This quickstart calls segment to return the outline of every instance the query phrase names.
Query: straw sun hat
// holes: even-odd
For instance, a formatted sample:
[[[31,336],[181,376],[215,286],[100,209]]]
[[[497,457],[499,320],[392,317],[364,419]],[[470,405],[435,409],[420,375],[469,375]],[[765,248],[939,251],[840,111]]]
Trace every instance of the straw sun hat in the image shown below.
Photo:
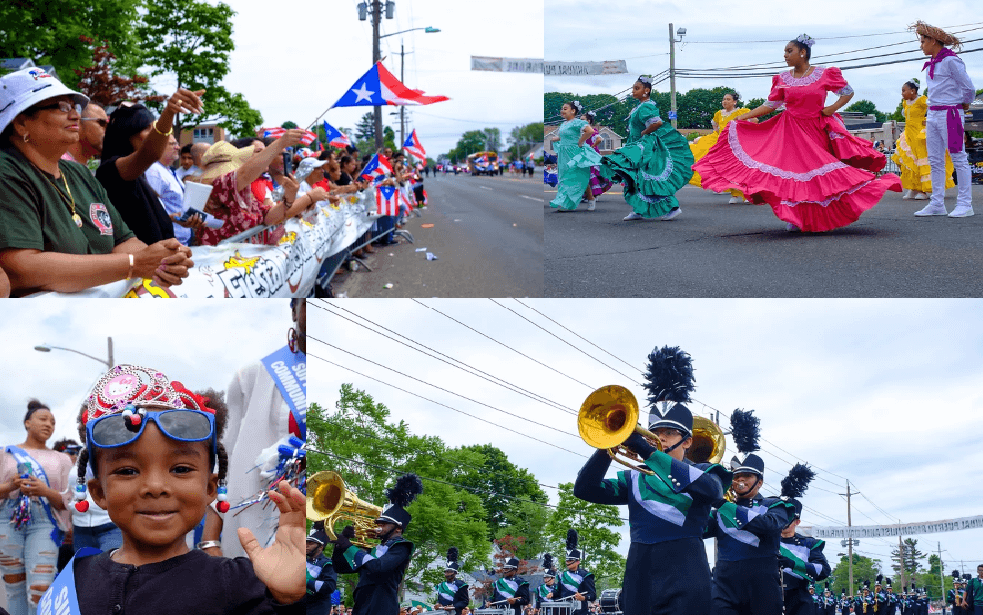
[[[237,149],[229,143],[222,141],[211,146],[202,156],[202,173],[200,177],[201,182],[208,183],[217,178],[239,169],[254,153],[254,149],[252,145]]]
[[[953,35],[946,32],[940,28],[928,24],[919,20],[907,28],[914,31],[918,35],[924,36],[939,41],[943,46],[950,47],[959,50],[962,45],[961,41]]]

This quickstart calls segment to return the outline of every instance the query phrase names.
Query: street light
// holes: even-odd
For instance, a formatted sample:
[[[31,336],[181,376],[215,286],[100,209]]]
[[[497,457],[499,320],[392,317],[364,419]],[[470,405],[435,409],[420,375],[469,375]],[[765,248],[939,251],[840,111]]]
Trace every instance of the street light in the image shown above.
[[[35,350],[41,352],[49,352],[53,349],[58,349],[76,353],[94,360],[106,365],[109,370],[115,365],[114,361],[113,344],[112,338],[108,336],[108,361],[73,349],[44,344],[33,347]]]
[[[380,36],[379,39],[384,38],[395,35],[418,30],[423,30],[427,33],[437,33],[442,31],[439,28],[427,27],[423,27],[413,28]]]

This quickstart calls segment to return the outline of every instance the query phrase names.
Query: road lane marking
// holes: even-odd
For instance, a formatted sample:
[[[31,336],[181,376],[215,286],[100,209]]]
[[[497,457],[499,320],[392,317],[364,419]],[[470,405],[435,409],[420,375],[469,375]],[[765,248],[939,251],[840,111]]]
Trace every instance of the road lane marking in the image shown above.
[[[542,202],[545,202],[545,199],[541,199],[524,195],[518,195],[522,198],[525,198],[531,200]]]
[[[479,185],[479,188],[487,190],[493,190],[493,189],[488,187]]]

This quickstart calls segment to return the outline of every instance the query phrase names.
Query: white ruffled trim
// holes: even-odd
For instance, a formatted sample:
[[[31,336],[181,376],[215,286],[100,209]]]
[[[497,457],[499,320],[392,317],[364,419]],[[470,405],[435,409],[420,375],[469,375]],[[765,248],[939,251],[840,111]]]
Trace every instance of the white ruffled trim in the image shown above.
[[[838,91],[834,91],[833,94],[838,96],[842,96],[851,95],[855,93],[853,88],[848,83],[845,87]]]
[[[818,81],[825,70],[825,67],[819,66],[813,66],[813,70],[810,74],[800,78],[796,78],[792,76],[792,71],[779,73],[781,82],[790,87],[797,87],[809,85]]]
[[[647,120],[646,120],[645,124],[646,128],[650,126],[656,122],[662,122],[661,118],[657,116],[658,117],[651,118]]]
[[[851,194],[857,191],[876,180],[868,180],[853,187],[849,190],[830,197],[820,202],[814,201],[781,201],[781,204],[791,207],[804,203],[815,203],[825,208],[834,201],[840,199],[844,196]]]
[[[666,167],[663,172],[656,176],[651,175],[639,170],[639,175],[646,180],[659,182],[664,181],[670,176],[673,170],[673,159],[668,155]]]
[[[769,100],[764,103],[765,107],[766,106],[776,109],[780,108],[784,105],[783,101],[773,101]]]
[[[744,151],[739,141],[736,130],[731,130],[728,135],[729,143],[734,154],[743,165],[781,178],[797,181],[809,181],[814,178],[842,168],[848,168],[848,165],[840,161],[835,161],[805,173],[799,173],[788,171],[756,161]]]

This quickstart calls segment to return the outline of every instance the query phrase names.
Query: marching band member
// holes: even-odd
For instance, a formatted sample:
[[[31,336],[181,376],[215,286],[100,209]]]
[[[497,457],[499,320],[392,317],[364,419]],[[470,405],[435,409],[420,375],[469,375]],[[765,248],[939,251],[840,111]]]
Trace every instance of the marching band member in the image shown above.
[[[805,588],[815,582],[824,580],[829,576],[831,569],[823,553],[824,541],[798,534],[796,530],[801,521],[802,504],[799,500],[816,474],[804,464],[796,463],[781,483],[781,495],[794,505],[795,519],[781,531],[780,558],[782,565],[782,582],[784,589],[783,601],[786,615],[807,615],[814,606],[805,594]],[[815,597],[815,602],[821,607],[814,610],[825,613],[827,599],[825,595]]]
[[[835,611],[837,603],[836,599],[831,593],[829,581],[826,581],[823,595],[824,611],[823,610],[824,615],[835,615]]]
[[[874,612],[878,615],[884,615],[886,610],[887,600],[886,594],[883,590],[883,586],[882,582],[883,576],[879,573],[875,579],[875,584],[873,596],[874,602]]]
[[[735,502],[726,502],[712,513],[705,537],[717,537],[718,557],[712,592],[713,615],[733,615],[754,613],[758,615],[780,615],[783,609],[781,574],[778,560],[781,531],[795,519],[795,509],[793,503],[777,498],[763,498],[757,494],[763,483],[764,461],[751,451],[757,450],[758,428],[760,421],[749,412],[735,410],[731,417],[731,427],[735,443],[743,458],[733,457],[731,464],[734,477],[732,488],[736,496]]]
[[[530,604],[529,583],[517,575],[519,559],[512,557],[505,562],[503,577],[497,579],[493,586],[494,592],[492,603],[508,603],[508,609],[516,615],[520,615],[524,606]]]
[[[841,595],[839,601],[841,615],[850,615],[852,610],[853,602],[851,597],[847,596],[845,590],[841,590]]]
[[[588,614],[589,604],[597,599],[594,575],[585,569],[580,568],[581,551],[577,549],[578,537],[577,531],[572,528],[568,530],[566,545],[567,549],[566,564],[566,570],[560,574],[558,585],[558,599],[563,599],[572,596],[575,601],[579,601],[579,605],[575,605],[573,614],[584,615]]]
[[[359,581],[354,591],[354,607],[351,615],[374,615],[399,612],[397,590],[403,579],[414,548],[413,543],[406,540],[403,535],[412,517],[405,509],[415,497],[423,491],[422,481],[415,474],[407,474],[397,479],[394,487],[384,492],[390,503],[376,520],[376,536],[381,542],[369,551],[361,550],[352,544],[351,539],[355,537],[354,526],[346,526],[336,541],[332,560],[337,573],[359,573]]]
[[[959,574],[959,570],[953,570],[952,574],[953,580],[953,589],[948,590],[946,599],[946,603],[952,606],[952,615],[964,615],[963,605],[964,589],[965,585]]]
[[[636,432],[623,443],[642,460],[650,475],[636,470],[620,471],[615,479],[604,479],[612,459],[605,450],[598,450],[580,470],[574,488],[574,496],[589,502],[628,506],[631,539],[622,595],[625,599],[625,612],[634,615],[675,615],[679,613],[708,613],[710,609],[710,572],[702,540],[702,534],[713,505],[722,501],[723,486],[731,483],[731,473],[717,464],[692,464],[684,458],[692,443],[693,414],[684,405],[693,389],[690,356],[676,348],[666,347],[649,355],[649,399],[653,404],[648,427],[660,441],[661,451]],[[662,415],[655,405],[661,402],[674,402]]]
[[[898,604],[897,596],[896,596],[893,591],[891,578],[887,578],[885,588],[887,598],[886,615],[895,615]]]
[[[862,615],[869,615],[873,613],[874,600],[870,592],[870,580],[864,580],[860,595],[855,606],[855,613]]]
[[[542,603],[548,601],[552,601],[556,590],[555,583],[557,572],[554,566],[553,559],[551,554],[545,554],[543,563],[544,573],[544,582],[537,588],[536,595],[536,608],[542,608]]]
[[[335,590],[337,582],[337,576],[334,570],[330,559],[323,555],[323,548],[329,542],[325,531],[315,530],[306,539],[306,593],[303,601],[308,615],[328,615],[331,610],[331,595]]]
[[[469,599],[468,584],[456,579],[459,566],[457,561],[458,557],[458,548],[450,547],[447,552],[447,560],[444,571],[445,581],[436,586],[437,600],[435,610],[444,610],[449,613],[453,611],[455,615],[461,615],[462,610],[469,605]]]

